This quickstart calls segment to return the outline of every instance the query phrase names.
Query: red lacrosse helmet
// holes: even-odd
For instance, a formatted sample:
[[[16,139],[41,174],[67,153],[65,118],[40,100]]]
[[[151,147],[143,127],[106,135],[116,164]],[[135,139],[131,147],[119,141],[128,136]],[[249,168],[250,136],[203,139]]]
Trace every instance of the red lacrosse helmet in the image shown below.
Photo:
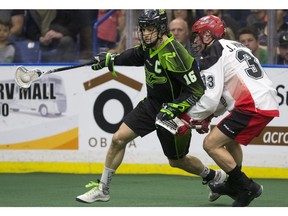
[[[192,33],[198,33],[202,38],[206,31],[209,31],[214,38],[220,39],[224,37],[226,30],[224,22],[218,17],[213,15],[209,15],[201,18],[193,24],[192,29]]]

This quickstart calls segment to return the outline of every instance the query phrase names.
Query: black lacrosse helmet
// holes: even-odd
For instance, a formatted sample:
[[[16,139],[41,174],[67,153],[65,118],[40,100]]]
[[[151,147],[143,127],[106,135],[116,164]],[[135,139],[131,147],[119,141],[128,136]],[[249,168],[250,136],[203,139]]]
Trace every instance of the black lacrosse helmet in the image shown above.
[[[160,34],[159,38],[163,35],[168,33],[168,20],[166,11],[162,9],[146,9],[142,11],[138,19],[138,23],[140,32],[142,32],[143,28],[151,27],[155,27],[159,33]],[[145,44],[146,46],[150,47],[153,45],[151,44]]]

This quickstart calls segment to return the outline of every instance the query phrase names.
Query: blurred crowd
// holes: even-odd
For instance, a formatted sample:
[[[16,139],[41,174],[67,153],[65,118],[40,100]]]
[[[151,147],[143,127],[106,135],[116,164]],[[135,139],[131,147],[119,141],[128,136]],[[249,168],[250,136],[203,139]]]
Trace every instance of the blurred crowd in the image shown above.
[[[89,61],[95,52],[95,46],[98,51],[109,51],[115,53],[119,53],[127,49],[126,42],[127,36],[126,15],[128,10],[45,10],[0,10],[0,63],[65,63]],[[169,17],[169,29],[176,39],[179,40],[188,51],[191,49],[190,39],[192,26],[195,21],[203,16],[212,14],[221,18],[226,24],[226,31],[225,38],[239,41],[252,50],[253,54],[258,58],[261,64],[268,64],[268,55],[267,48],[269,35],[268,28],[268,15],[267,10],[217,10],[213,9],[195,10],[178,10],[167,10]],[[276,59],[275,64],[288,65],[288,10],[276,10],[276,28],[277,46],[275,51]],[[140,43],[137,30],[136,22],[132,32],[133,42],[133,46]]]

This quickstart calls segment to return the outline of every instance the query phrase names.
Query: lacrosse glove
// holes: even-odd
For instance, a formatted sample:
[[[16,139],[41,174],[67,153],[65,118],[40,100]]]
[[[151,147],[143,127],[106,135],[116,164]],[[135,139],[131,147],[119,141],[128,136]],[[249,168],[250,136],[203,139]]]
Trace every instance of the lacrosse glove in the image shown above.
[[[200,129],[196,129],[196,131],[200,134],[208,133],[209,131],[209,127],[211,120],[214,116],[213,114],[211,115],[205,119],[201,121],[198,121],[194,120],[189,123],[192,125],[201,125],[201,128]]]
[[[185,100],[179,103],[163,103],[160,112],[157,114],[156,119],[158,119],[162,121],[168,121],[173,119],[176,117],[178,117],[192,106],[194,106],[199,99],[199,97],[192,95]]]
[[[174,119],[175,117],[180,115],[184,110],[183,106],[181,104],[169,103],[164,103],[160,111],[157,115],[156,118],[162,121],[168,121]]]
[[[91,66],[92,70],[99,70],[105,67],[108,67],[109,71],[111,72],[114,77],[117,77],[114,67],[114,59],[116,55],[108,52],[102,52],[98,54],[92,59],[96,61],[96,63]]]
[[[187,113],[183,113],[179,118],[184,124],[177,128],[177,130],[176,134],[179,135],[185,135],[192,128],[196,129],[196,131],[200,134],[208,133],[209,131],[209,127],[211,120],[214,116],[213,114],[205,119],[201,121],[191,119],[191,118]]]

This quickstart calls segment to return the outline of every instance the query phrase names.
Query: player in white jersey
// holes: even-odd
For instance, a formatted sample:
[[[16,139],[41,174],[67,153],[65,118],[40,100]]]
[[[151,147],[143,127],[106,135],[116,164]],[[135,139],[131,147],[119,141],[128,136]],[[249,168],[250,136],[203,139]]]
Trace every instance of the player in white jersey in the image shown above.
[[[254,137],[258,136],[268,123],[275,117],[279,116],[278,103],[276,99],[276,91],[273,87],[271,81],[261,66],[258,60],[247,47],[238,42],[229,40],[222,39],[225,33],[225,27],[221,19],[215,16],[205,16],[195,22],[192,28],[193,36],[192,41],[197,49],[201,54],[202,58],[199,62],[199,66],[204,80],[206,84],[206,89],[205,93],[196,104],[189,110],[188,115],[193,120],[190,124],[202,124],[204,130],[196,130],[201,133],[208,132],[208,126],[212,117],[222,114],[227,110],[230,113],[224,118],[220,122],[205,138],[203,144],[204,149],[220,168],[224,170],[229,176],[225,183],[217,184],[209,184],[210,189],[219,195],[215,200],[221,195],[228,195],[235,200],[232,205],[236,207],[248,206],[253,199],[260,196],[263,190],[263,186],[259,185],[253,181],[241,170],[242,164],[242,150],[240,144],[247,145]],[[181,127],[177,133],[185,131]]]

